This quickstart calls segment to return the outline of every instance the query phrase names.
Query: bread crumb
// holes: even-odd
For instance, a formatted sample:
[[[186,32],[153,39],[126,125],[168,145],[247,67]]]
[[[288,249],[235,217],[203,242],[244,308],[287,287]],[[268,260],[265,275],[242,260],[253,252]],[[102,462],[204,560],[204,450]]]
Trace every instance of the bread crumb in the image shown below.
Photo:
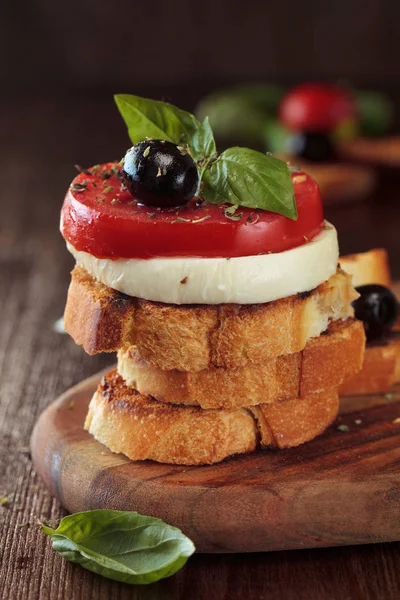
[[[350,429],[347,425],[343,424],[337,427],[338,430],[342,432],[349,432],[350,430]]]
[[[53,327],[53,331],[57,332],[55,333],[65,334],[66,332],[64,324],[64,317],[60,317],[59,319],[54,322]]]

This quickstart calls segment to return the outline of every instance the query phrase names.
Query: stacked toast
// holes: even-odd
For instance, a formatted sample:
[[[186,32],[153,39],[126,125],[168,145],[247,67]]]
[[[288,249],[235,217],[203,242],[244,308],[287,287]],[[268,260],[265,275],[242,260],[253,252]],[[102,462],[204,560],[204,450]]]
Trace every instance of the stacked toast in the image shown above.
[[[91,434],[114,452],[123,453],[133,460],[150,459],[161,462],[192,465],[216,463],[231,455],[253,451],[258,447],[281,448],[297,446],[321,434],[336,418],[338,410],[338,389],[359,371],[363,363],[365,340],[364,325],[353,318],[352,302],[357,296],[349,275],[340,269],[326,281],[313,290],[263,304],[173,305],[127,296],[101,283],[80,266],[76,266],[72,273],[65,314],[66,330],[89,353],[118,352],[118,367],[104,377],[91,401],[85,427]]]

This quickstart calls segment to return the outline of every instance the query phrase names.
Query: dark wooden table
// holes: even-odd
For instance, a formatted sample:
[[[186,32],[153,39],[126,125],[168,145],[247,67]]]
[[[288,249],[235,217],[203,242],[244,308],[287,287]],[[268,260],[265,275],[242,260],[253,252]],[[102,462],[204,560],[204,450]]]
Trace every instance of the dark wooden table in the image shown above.
[[[0,113],[1,156],[0,217],[0,364],[1,382],[0,405],[0,493],[3,497],[0,508],[0,597],[6,599],[105,599],[109,598],[237,600],[252,599],[296,600],[395,599],[400,598],[400,544],[391,544],[246,555],[197,555],[174,577],[151,586],[136,588],[109,581],[62,560],[51,548],[49,539],[40,533],[38,522],[48,520],[56,522],[66,513],[44,488],[33,471],[27,446],[34,423],[41,411],[64,390],[112,362],[113,356],[89,357],[66,336],[54,331],[54,323],[62,314],[72,261],[58,232],[58,214],[65,190],[74,173],[73,163],[88,165],[121,156],[129,144],[123,126],[108,99],[74,99],[57,97],[3,103]],[[372,200],[330,209],[326,215],[339,227],[342,252],[364,250],[373,246],[384,245],[389,248],[394,275],[400,278],[400,202],[395,181],[386,184]]]

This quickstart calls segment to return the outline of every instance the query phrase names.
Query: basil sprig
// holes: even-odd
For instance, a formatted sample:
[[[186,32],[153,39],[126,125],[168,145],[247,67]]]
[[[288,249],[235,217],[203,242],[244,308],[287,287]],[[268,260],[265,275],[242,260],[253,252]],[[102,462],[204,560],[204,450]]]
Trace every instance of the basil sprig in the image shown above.
[[[70,515],[62,519],[56,530],[43,525],[42,531],[51,536],[53,548],[59,552],[66,560],[79,564],[86,569],[110,579],[131,584],[149,584],[172,575],[182,568],[195,550],[194,544],[177,528],[168,525],[159,519],[141,515],[135,512],[99,509]]]
[[[199,174],[199,187],[202,181],[201,195],[208,201],[217,204],[226,202],[231,204],[272,211],[296,220],[297,212],[292,181],[289,168],[286,163],[270,156],[247,148],[230,148],[218,156],[212,130],[207,117],[201,122],[193,115],[170,104],[130,95],[115,95],[115,102],[127,126],[131,142],[135,144],[148,138],[163,139],[179,145],[186,145],[197,166]]]

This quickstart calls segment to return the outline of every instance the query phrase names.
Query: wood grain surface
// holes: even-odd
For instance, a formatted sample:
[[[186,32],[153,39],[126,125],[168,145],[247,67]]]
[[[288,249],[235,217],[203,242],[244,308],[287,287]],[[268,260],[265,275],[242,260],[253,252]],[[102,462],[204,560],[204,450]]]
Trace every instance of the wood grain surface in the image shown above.
[[[353,398],[346,398],[343,404],[345,415],[339,418],[323,436],[296,448],[277,451],[260,451],[232,458],[212,466],[190,467],[160,464],[150,461],[131,461],[121,454],[114,454],[82,428],[90,400],[102,376],[98,374],[84,381],[65,393],[45,410],[36,424],[31,438],[31,449],[34,466],[48,488],[71,513],[100,508],[131,510],[157,517],[179,528],[193,540],[199,552],[253,552],[346,545],[400,540],[400,386],[394,389],[389,398],[366,396],[354,399],[356,410],[352,409]]]
[[[2,169],[0,199],[0,475],[0,495],[8,496],[8,502],[0,507],[0,598],[6,600],[109,600],[242,600],[246,599],[269,600],[397,600],[400,596],[400,543],[384,543],[322,549],[227,555],[196,554],[176,576],[148,587],[136,588],[103,579],[63,560],[52,550],[49,539],[41,534],[37,522],[49,519],[56,524],[65,513],[58,501],[51,496],[33,469],[28,447],[33,426],[42,411],[65,390],[113,362],[114,356],[89,357],[66,336],[55,332],[53,324],[62,314],[72,262],[58,233],[59,208],[66,188],[74,174],[73,163],[86,165],[120,156],[127,146],[125,131],[108,98],[54,96],[47,98],[37,96],[0,104],[0,153]],[[342,252],[353,252],[386,245],[389,249],[394,276],[400,278],[400,206],[397,183],[393,182],[382,187],[375,198],[327,211],[327,217],[338,227]],[[170,99],[185,106],[184,99],[176,96]]]

